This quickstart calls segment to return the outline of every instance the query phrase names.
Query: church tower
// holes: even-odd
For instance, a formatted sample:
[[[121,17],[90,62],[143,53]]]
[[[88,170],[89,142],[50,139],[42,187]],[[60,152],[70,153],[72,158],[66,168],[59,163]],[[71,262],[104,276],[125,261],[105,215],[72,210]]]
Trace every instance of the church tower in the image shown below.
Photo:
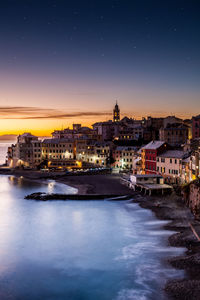
[[[116,100],[116,104],[113,111],[113,121],[115,122],[120,121],[120,111],[119,107],[117,103],[117,102]]]

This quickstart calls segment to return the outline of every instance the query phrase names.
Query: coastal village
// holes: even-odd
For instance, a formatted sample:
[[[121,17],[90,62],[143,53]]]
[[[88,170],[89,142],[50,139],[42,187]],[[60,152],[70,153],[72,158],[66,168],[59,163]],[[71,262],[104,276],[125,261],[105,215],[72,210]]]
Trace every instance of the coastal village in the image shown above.
[[[65,194],[36,192],[25,196],[26,201],[35,200],[39,201],[58,200],[125,200],[137,202],[141,207],[151,209],[159,219],[168,221],[164,228],[175,232],[168,238],[169,246],[184,247],[188,250],[185,255],[169,258],[168,262],[175,268],[184,269],[188,277],[183,280],[168,281],[164,288],[167,294],[174,299],[199,299],[199,291],[200,227],[199,223],[200,217],[200,158],[200,115],[185,120],[172,116],[157,118],[149,117],[138,120],[126,117],[120,119],[120,108],[116,101],[113,111],[113,120],[102,122],[94,123],[91,128],[82,126],[82,124],[73,124],[71,129],[69,128],[54,131],[51,138],[42,139],[27,132],[17,137],[17,143],[9,146],[7,154],[6,163],[2,168],[15,176],[10,176],[11,182],[15,177],[19,181],[25,177],[29,179],[55,179],[59,182],[69,185],[78,189],[78,194]]]
[[[47,178],[55,174],[60,177],[68,175],[89,175],[91,180],[91,175],[106,173],[119,174],[123,184],[134,191],[138,190],[146,194],[151,195],[157,193],[163,194],[171,191],[175,188],[181,189],[186,202],[196,217],[200,218],[200,187],[199,182],[200,172],[200,115],[184,120],[174,116],[161,117],[157,118],[149,117],[138,120],[126,117],[120,118],[120,109],[117,101],[113,110],[113,119],[106,121],[94,123],[91,128],[82,126],[82,124],[73,124],[71,128],[67,128],[53,131],[51,138],[42,139],[27,132],[17,137],[17,143],[10,146],[7,153],[6,165],[8,169],[13,170],[36,172]]]
[[[27,132],[17,137],[17,143],[10,146],[7,154],[6,165],[11,168],[34,169],[50,171],[53,170],[61,171],[65,170],[77,172],[81,170],[111,168],[113,173],[126,172],[130,174],[147,175],[161,175],[164,179],[165,183],[172,184],[185,184],[199,178],[200,160],[200,115],[196,116],[191,119],[183,120],[174,116],[158,118],[149,117],[138,120],[126,117],[120,119],[120,111],[119,106],[116,102],[113,112],[113,120],[102,122],[94,123],[91,128],[82,126],[82,124],[73,124],[72,129],[68,128],[52,132],[52,137],[41,140],[40,138]]]
[[[0,7],[1,34],[0,39],[0,200],[0,300],[151,300],[200,300],[200,86],[199,82],[200,56],[200,1],[133,1],[113,0],[107,1],[3,0]]]

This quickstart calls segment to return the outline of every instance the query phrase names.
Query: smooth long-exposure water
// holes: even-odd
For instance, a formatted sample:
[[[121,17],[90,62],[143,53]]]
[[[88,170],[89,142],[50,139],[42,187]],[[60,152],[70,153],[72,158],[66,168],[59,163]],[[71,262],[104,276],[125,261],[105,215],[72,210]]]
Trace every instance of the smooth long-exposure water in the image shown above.
[[[58,201],[40,202],[23,199],[26,194],[38,191],[61,192],[76,193],[75,189],[51,181],[46,184],[33,182],[11,176],[0,176],[0,299],[30,300],[45,299],[52,300],[71,299],[78,300],[143,299],[164,299],[162,288],[166,280],[183,276],[184,272],[173,269],[164,260],[167,256],[180,254],[184,249],[167,247],[167,237],[172,233],[161,229],[161,222],[156,219],[151,211],[140,208],[137,204],[126,202],[96,201]]]

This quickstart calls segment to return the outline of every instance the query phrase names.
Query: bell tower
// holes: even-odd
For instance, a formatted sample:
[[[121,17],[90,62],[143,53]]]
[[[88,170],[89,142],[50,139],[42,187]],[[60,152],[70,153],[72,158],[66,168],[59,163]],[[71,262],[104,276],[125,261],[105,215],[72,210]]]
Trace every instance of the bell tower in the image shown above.
[[[114,108],[113,111],[113,121],[115,122],[120,121],[120,111],[119,107],[117,103],[117,100]]]

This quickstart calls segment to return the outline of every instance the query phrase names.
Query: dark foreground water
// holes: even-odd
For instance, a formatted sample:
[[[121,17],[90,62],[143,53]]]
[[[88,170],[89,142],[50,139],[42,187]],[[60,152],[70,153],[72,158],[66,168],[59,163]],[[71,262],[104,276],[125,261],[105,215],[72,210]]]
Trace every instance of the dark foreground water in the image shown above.
[[[63,192],[72,193],[76,190],[54,182],[46,184],[32,183],[21,178],[17,179],[11,176],[0,176],[0,299],[41,300],[58,300],[65,299],[86,300],[126,299],[143,300],[148,299],[157,300],[164,299],[162,287],[167,279],[183,276],[183,272],[175,270],[164,262],[164,257],[179,254],[184,250],[173,248],[167,246],[167,238],[171,232],[161,230],[160,226],[163,222],[157,220],[151,211],[142,209],[138,205],[126,202],[92,201],[59,201],[39,202],[23,199],[26,194],[36,191]]]

